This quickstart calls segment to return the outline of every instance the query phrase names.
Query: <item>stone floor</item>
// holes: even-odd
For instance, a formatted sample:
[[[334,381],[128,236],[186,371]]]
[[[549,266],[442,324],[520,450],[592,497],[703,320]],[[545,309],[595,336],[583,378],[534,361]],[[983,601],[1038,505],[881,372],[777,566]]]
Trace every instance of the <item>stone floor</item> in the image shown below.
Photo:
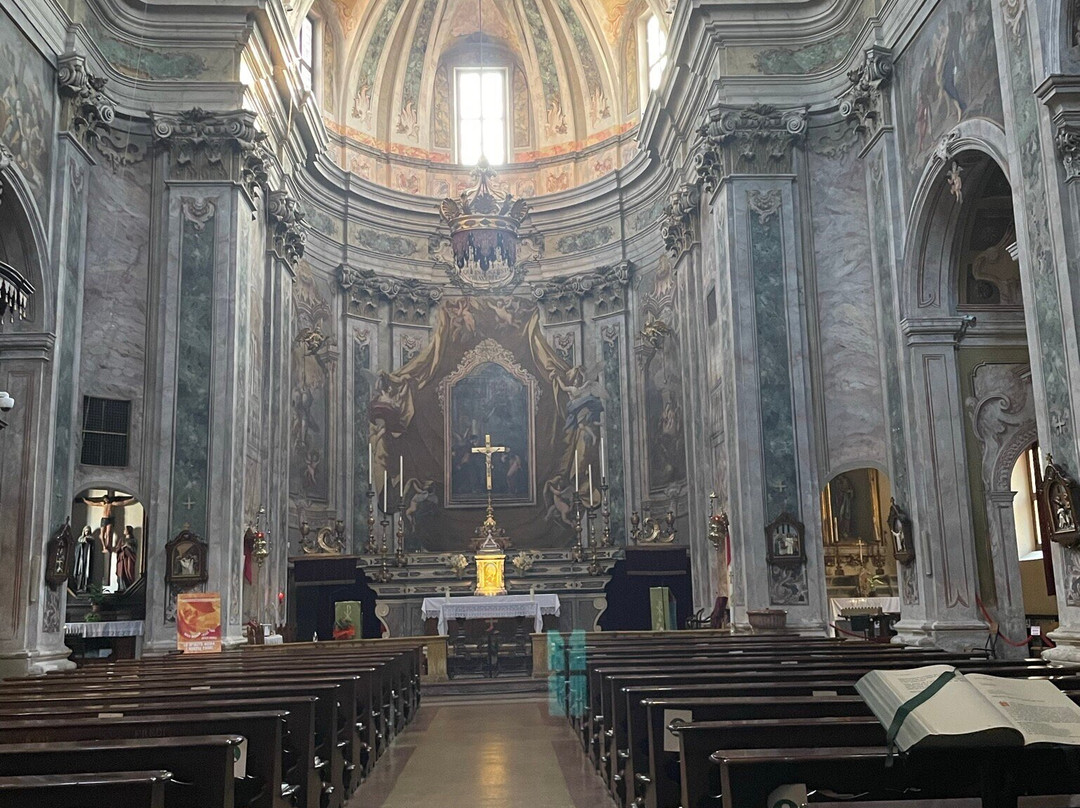
[[[347,804],[347,808],[501,808],[524,805],[534,808],[607,808],[614,805],[595,772],[588,765],[579,744],[564,718],[547,716],[547,701],[502,699],[434,702],[426,698],[416,719],[379,762],[374,772]]]

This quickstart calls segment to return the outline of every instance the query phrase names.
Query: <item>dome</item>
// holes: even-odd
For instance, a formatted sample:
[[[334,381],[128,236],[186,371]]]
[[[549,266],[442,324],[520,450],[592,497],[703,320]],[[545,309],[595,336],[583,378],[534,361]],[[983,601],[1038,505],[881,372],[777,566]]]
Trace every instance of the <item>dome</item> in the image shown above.
[[[343,169],[396,190],[436,197],[456,194],[469,185],[469,165],[458,161],[466,138],[460,135],[469,97],[460,75],[480,68],[500,76],[492,79],[501,90],[503,114],[497,124],[506,163],[499,168],[500,181],[516,195],[531,196],[565,190],[607,175],[625,164],[638,149],[633,136],[640,116],[644,25],[650,10],[649,0],[315,0],[309,16],[314,26],[316,92],[332,142],[332,155]]]

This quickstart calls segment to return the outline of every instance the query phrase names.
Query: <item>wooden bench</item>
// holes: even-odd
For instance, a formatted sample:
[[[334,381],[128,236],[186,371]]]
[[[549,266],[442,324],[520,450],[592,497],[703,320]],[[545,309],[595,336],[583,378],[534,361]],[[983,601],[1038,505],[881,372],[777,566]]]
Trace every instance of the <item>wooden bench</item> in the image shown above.
[[[235,735],[148,739],[62,742],[0,745],[0,776],[13,776],[47,774],[71,774],[73,770],[98,772],[164,769],[173,773],[172,786],[166,789],[166,808],[244,808],[235,801],[234,757],[244,738]]]
[[[112,808],[165,808],[166,787],[172,779],[171,773],[163,770],[154,771],[49,775],[32,775],[0,777],[0,808],[24,808],[31,805],[35,808],[87,808],[91,806],[108,806]]]

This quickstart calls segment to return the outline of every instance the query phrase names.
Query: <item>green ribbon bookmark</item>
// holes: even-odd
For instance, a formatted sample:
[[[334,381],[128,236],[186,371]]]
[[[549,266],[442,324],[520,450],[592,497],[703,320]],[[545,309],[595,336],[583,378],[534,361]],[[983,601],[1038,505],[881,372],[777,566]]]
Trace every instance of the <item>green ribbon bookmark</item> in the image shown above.
[[[891,765],[895,746],[895,739],[908,715],[935,695],[950,681],[960,675],[958,670],[951,670],[941,674],[928,686],[924,690],[901,705],[897,710],[887,731],[886,738],[886,743],[889,750],[887,765]]]

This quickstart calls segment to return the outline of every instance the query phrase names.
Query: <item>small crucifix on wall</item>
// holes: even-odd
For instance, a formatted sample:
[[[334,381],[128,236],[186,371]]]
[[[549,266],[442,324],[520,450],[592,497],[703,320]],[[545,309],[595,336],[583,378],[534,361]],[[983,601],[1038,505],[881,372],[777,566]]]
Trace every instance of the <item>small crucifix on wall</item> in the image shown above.
[[[507,452],[509,448],[502,446],[492,446],[490,433],[485,436],[485,445],[481,447],[474,447],[471,451],[475,454],[477,453],[485,455],[486,474],[486,489],[489,494],[492,492],[492,462],[494,454]]]

